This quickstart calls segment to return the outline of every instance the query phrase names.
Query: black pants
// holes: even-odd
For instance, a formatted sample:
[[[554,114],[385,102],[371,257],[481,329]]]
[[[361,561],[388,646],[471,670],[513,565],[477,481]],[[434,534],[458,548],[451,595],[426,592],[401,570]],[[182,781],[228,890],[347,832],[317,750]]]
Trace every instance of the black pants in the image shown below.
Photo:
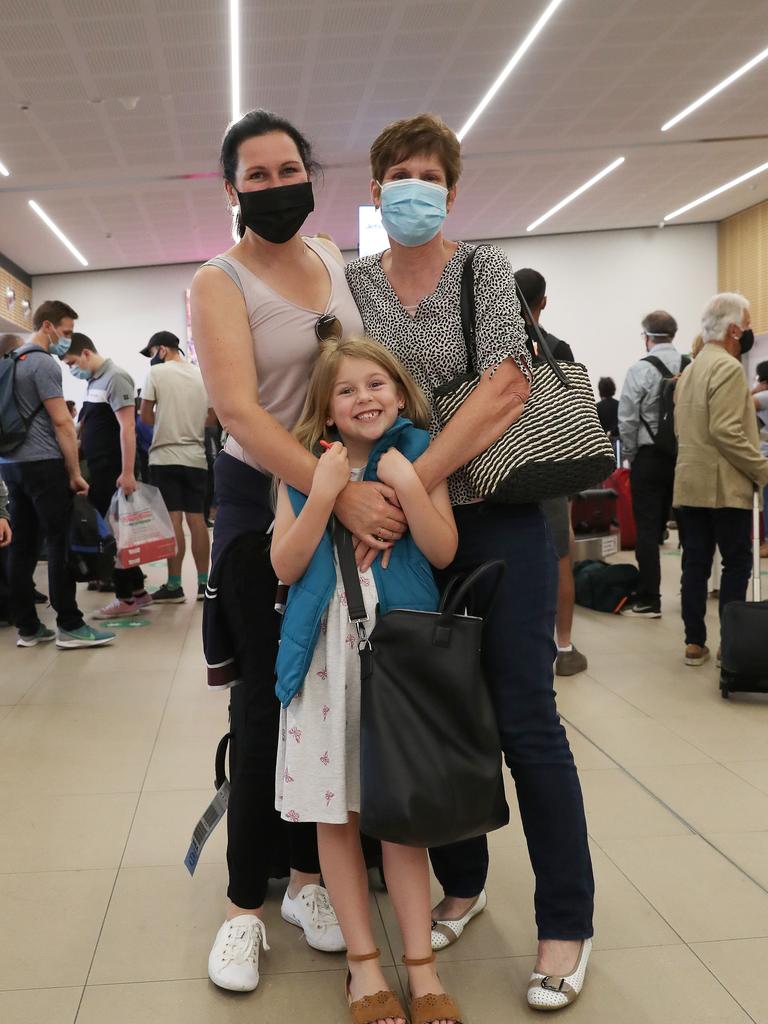
[[[229,899],[239,907],[251,909],[263,904],[269,878],[285,876],[289,867],[307,873],[320,873],[315,823],[285,823],[275,809],[274,785],[280,706],[275,693],[275,665],[279,633],[279,617],[274,610],[276,579],[270,563],[267,537],[260,533],[250,533],[233,542],[222,555],[218,579],[218,597],[227,629],[234,642],[241,682],[232,689],[230,705],[230,794],[228,808],[228,835]]]
[[[116,489],[116,482],[122,471],[122,460],[105,458],[88,460],[88,467],[90,476],[88,500],[106,520],[112,498]],[[120,599],[131,598],[134,593],[143,589],[145,579],[139,566],[126,569],[115,568],[113,574],[116,596]]]
[[[707,636],[705,619],[708,594],[708,582],[711,572],[715,548],[719,548],[722,558],[722,570],[719,599],[720,615],[727,602],[745,600],[752,567],[752,514],[750,510],[735,508],[711,509],[707,508],[681,507],[676,511],[683,549],[682,566],[682,614],[685,630],[685,643],[704,646]]]
[[[504,757],[514,779],[521,817],[536,880],[535,907],[539,938],[569,940],[591,937],[594,885],[581,789],[569,744],[557,712],[553,687],[554,633],[558,571],[552,536],[539,507],[478,504],[455,509],[459,533],[459,548],[453,565],[439,576],[441,585],[456,572],[467,573],[487,560],[503,558],[508,568],[487,620],[484,642],[484,667],[497,714]],[[479,894],[485,883],[488,866],[487,840],[483,837],[429,851],[433,868],[447,896],[470,898]],[[489,595],[483,583],[477,589],[478,612]]]
[[[636,554],[640,576],[637,598],[638,602],[660,608],[661,601],[660,586],[661,577],[659,548],[662,543],[671,511],[674,486],[675,458],[658,451],[654,446],[644,446],[639,449],[632,465],[630,481],[633,506],[637,532],[636,545]]]
[[[9,572],[12,610],[18,630],[24,636],[34,635],[40,625],[35,605],[33,576],[37,562],[41,535],[46,538],[50,600],[57,614],[57,626],[64,631],[77,630],[85,624],[76,600],[76,582],[66,565],[66,546],[73,497],[63,459],[53,459],[4,465],[2,471],[9,493],[9,505],[13,534],[9,562]]]

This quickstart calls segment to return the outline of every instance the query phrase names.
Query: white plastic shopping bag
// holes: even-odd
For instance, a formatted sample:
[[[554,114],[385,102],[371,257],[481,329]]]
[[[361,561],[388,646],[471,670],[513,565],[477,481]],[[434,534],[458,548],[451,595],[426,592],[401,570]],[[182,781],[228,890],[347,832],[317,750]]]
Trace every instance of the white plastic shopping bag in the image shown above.
[[[119,488],[114,495],[109,509],[109,523],[117,543],[117,564],[123,569],[175,556],[177,552],[177,546],[174,529],[166,507],[158,488],[144,483],[138,483],[136,491],[130,496],[126,496]]]

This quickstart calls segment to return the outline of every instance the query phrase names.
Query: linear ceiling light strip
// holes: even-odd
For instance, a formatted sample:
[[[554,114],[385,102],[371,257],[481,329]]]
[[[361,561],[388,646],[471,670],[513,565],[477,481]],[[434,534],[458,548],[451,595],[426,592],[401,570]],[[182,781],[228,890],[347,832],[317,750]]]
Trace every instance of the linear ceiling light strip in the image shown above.
[[[231,114],[233,123],[241,118],[240,72],[240,5],[239,0],[229,0],[229,28],[230,50],[231,98]]]
[[[0,175],[6,176],[10,176],[10,172],[1,161],[0,164]]]
[[[732,188],[733,188],[755,176],[768,170],[768,162],[766,162],[704,195],[668,214],[664,217],[664,221],[670,221]]]
[[[662,133],[669,130],[690,114],[703,105],[768,57],[768,48],[766,48],[741,67],[735,71],[667,122],[661,128]]]
[[[76,258],[83,266],[88,266],[88,262],[62,231],[37,203],[33,200],[28,200],[29,205],[56,236]]]
[[[524,40],[461,129],[457,134],[458,140],[462,141],[509,76],[558,8],[564,0],[551,0],[547,7]]]
[[[534,230],[540,225],[573,201],[625,162],[625,157],[621,156],[599,172],[559,202],[548,211],[528,226],[526,230],[530,232]]]

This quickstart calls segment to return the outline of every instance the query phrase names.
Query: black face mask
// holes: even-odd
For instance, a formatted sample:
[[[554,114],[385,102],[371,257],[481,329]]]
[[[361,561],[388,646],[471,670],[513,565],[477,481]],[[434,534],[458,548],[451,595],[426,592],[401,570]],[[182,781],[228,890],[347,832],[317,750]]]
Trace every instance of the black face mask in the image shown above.
[[[150,361],[150,365],[158,365],[164,363],[164,359],[157,353]]]
[[[246,192],[237,192],[241,223],[269,242],[282,244],[290,240],[299,230],[309,215],[314,209],[314,200],[311,181],[298,184]]]
[[[749,352],[752,348],[754,344],[754,334],[752,329],[747,329],[742,332],[740,339],[741,354],[743,355]]]

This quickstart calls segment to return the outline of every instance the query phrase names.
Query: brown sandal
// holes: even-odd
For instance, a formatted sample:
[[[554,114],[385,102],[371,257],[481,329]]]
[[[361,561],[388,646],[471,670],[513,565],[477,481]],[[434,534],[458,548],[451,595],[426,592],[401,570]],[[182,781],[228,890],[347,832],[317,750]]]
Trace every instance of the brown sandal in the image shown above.
[[[351,974],[348,970],[346,982],[346,995],[351,1017],[353,1024],[373,1024],[377,1021],[389,1018],[407,1020],[405,1012],[396,994],[390,990],[383,990],[371,995],[366,996],[352,1002],[350,990],[351,980]],[[359,962],[375,959],[380,956],[380,950],[376,948],[375,952],[359,955],[347,954],[347,960],[351,962]]]
[[[445,1020],[453,1021],[457,1024],[462,1024],[460,1011],[454,1000],[447,994],[431,994],[411,999],[410,1007],[411,1013],[411,1024],[432,1024],[436,1021]],[[419,959],[403,956],[402,961],[405,966],[422,966],[435,962],[434,952],[431,956]]]

